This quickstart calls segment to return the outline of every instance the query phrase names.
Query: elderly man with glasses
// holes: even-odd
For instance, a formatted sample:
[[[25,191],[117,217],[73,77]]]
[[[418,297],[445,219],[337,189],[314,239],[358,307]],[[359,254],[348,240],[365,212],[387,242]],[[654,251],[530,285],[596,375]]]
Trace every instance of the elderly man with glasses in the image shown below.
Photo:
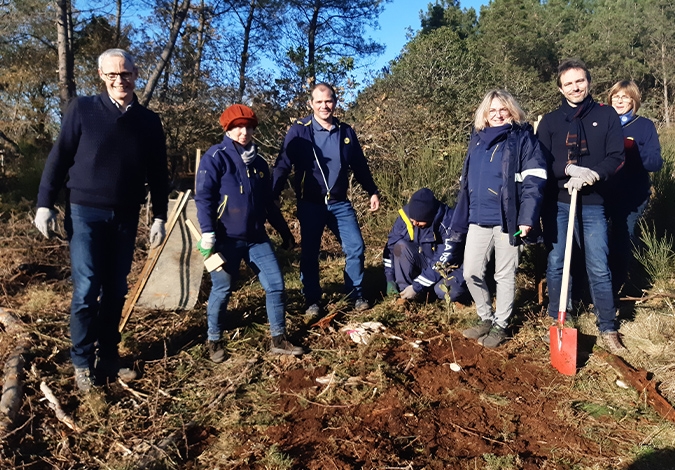
[[[35,225],[47,239],[56,219],[54,205],[61,188],[66,185],[66,207],[64,223],[69,242],[73,285],[70,320],[71,357],[75,370],[76,385],[80,391],[89,392],[94,384],[119,377],[128,380],[135,378],[136,374],[132,369],[121,368],[118,347],[121,338],[118,327],[127,289],[127,276],[131,268],[140,208],[146,197],[145,182],[150,186],[154,219],[150,235],[151,246],[160,246],[165,236],[168,185],[166,148],[162,125],[158,115],[139,104],[134,92],[138,71],[130,54],[122,49],[109,49],[98,58],[98,72],[107,87],[100,95],[73,99],[63,117],[60,134],[47,159],[40,183]]]

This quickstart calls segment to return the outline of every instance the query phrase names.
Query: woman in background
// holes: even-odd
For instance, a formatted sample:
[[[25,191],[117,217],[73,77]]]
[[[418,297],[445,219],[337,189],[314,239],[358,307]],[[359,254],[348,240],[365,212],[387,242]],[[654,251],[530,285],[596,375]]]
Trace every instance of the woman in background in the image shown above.
[[[495,348],[507,339],[506,330],[513,310],[515,295],[515,280],[520,248],[523,240],[536,241],[540,226],[539,216],[547,174],[546,162],[531,126],[527,123],[525,114],[511,94],[502,90],[492,90],[486,94],[475,115],[474,127],[462,173],[457,204],[452,224],[453,230],[465,235],[464,277],[475,304],[480,321],[477,326],[462,331],[465,337],[476,340],[485,347]],[[494,254],[495,259],[496,309],[492,305],[492,296],[486,280],[486,267]]]
[[[625,163],[621,170],[608,182],[609,197],[606,197],[606,213],[610,221],[609,256],[614,296],[618,297],[627,276],[629,265],[632,259],[632,248],[638,241],[635,235],[635,229],[638,221],[646,209],[651,193],[651,184],[649,173],[659,171],[663,165],[659,140],[654,123],[649,119],[637,115],[641,102],[641,95],[638,87],[633,81],[625,80],[616,83],[608,92],[608,102],[619,115],[624,133]]]

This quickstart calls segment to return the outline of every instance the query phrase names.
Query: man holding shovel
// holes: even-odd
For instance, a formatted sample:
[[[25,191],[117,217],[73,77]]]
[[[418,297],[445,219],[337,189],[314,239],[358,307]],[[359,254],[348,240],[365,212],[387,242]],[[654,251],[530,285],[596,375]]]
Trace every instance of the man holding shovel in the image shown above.
[[[126,381],[135,378],[135,371],[120,368],[118,346],[121,339],[118,327],[127,289],[127,278],[132,262],[140,208],[146,197],[145,183],[150,185],[154,218],[150,238],[152,247],[160,245],[164,239],[168,200],[167,156],[162,125],[158,115],[139,104],[134,92],[138,71],[130,54],[122,49],[109,49],[98,58],[98,72],[106,88],[99,96],[74,98],[63,117],[60,134],[47,159],[39,188],[37,213],[34,222],[41,233],[48,238],[56,217],[53,205],[64,182],[67,188],[67,202],[64,222],[69,241],[73,287],[70,321],[71,353],[77,387],[84,392],[91,390],[95,378],[99,382],[119,377]]]
[[[563,281],[563,269],[568,221],[570,216],[575,217],[574,228],[574,237],[583,254],[591,295],[600,332],[605,345],[613,354],[624,349],[618,336],[616,317],[608,259],[608,237],[603,195],[604,182],[614,175],[622,166],[624,161],[623,135],[618,115],[609,107],[600,106],[590,95],[591,76],[585,64],[579,60],[565,60],[558,68],[558,87],[563,96],[561,107],[544,116],[538,127],[537,135],[549,159],[549,188],[546,205],[543,211],[544,234],[549,252],[547,274],[549,298],[548,312],[551,317],[557,318],[559,310],[565,311],[567,306],[558,306],[562,287],[568,283]],[[577,214],[570,214],[571,196],[578,193]]]

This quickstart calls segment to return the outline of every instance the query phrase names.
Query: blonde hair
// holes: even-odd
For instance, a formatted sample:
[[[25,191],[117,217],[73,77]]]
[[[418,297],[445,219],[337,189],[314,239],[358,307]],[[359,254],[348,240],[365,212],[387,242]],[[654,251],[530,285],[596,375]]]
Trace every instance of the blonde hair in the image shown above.
[[[526,115],[512,95],[504,90],[498,90],[497,89],[488,91],[475,113],[474,126],[476,131],[482,130],[489,126],[489,111],[493,99],[498,98],[503,106],[507,108],[511,116],[512,121],[522,126],[526,121]]]
[[[630,80],[625,80],[615,83],[611,88],[608,93],[607,102],[611,107],[612,103],[612,97],[617,94],[621,91],[624,91],[632,100],[633,104],[632,111],[636,114],[640,107],[641,103],[641,94],[639,89],[637,85],[634,81]]]

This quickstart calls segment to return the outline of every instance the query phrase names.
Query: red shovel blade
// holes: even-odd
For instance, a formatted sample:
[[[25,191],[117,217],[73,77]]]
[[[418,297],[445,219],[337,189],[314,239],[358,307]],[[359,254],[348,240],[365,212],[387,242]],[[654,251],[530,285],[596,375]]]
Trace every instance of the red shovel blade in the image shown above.
[[[573,328],[561,328],[557,326],[551,326],[549,331],[550,343],[550,355],[551,363],[561,374],[572,376],[576,374],[577,356],[577,330]]]

